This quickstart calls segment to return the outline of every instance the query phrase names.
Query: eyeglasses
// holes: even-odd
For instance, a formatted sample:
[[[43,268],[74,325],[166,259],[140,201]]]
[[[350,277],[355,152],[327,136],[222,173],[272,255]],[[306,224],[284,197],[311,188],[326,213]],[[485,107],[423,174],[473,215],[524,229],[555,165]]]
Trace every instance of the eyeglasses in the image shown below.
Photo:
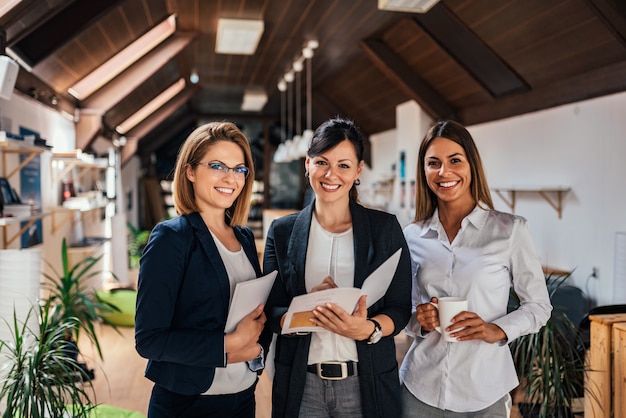
[[[235,178],[241,180],[246,179],[249,173],[249,169],[244,166],[238,166],[233,168],[229,167],[224,164],[220,162],[199,162],[196,164],[207,166],[213,173],[215,177],[223,178],[227,175],[230,170],[232,170]]]

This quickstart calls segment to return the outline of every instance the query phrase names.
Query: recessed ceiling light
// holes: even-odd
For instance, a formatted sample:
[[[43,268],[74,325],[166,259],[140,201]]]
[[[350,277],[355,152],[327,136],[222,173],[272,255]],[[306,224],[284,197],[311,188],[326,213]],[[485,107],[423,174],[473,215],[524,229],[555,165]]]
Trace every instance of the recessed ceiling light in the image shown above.
[[[262,110],[264,106],[267,101],[267,94],[263,90],[259,89],[249,89],[245,91],[241,108],[241,110],[248,111],[258,111]]]
[[[257,47],[264,30],[264,22],[261,20],[235,19],[219,19],[218,23],[216,45],[216,53],[227,54],[251,55],[255,53]]]

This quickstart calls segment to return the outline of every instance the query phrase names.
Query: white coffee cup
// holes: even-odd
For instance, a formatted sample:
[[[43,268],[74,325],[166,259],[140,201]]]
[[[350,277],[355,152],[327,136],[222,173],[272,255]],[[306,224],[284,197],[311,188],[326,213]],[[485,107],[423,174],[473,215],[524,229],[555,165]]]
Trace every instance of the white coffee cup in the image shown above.
[[[457,342],[456,338],[450,337],[450,333],[445,329],[452,324],[451,319],[459,313],[468,309],[468,303],[467,299],[456,297],[439,297],[437,303],[430,303],[437,308],[440,326],[435,329],[441,333],[445,341],[452,342]],[[452,332],[456,332],[461,329],[457,329]]]

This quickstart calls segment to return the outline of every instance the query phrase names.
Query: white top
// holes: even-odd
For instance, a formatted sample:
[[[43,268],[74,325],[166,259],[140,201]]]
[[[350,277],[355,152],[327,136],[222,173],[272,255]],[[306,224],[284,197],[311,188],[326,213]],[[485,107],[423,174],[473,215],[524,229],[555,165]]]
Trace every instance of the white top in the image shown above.
[[[320,284],[326,276],[331,276],[338,287],[354,287],[354,244],[352,227],[342,233],[332,233],[324,229],[313,214],[311,224],[306,258],[305,273],[305,284],[308,293],[314,287]],[[312,333],[308,360],[308,364],[314,364],[326,361],[359,361],[355,341],[329,331],[320,331]]]
[[[435,331],[423,335],[415,315],[415,306],[429,301],[431,297],[455,296],[468,299],[468,311],[477,313],[484,321],[496,324],[506,333],[509,342],[522,335],[537,332],[550,318],[551,306],[540,262],[536,255],[533,242],[525,219],[515,215],[482,209],[478,206],[462,221],[461,228],[450,244],[436,210],[432,219],[416,224],[410,224],[403,230],[411,255],[413,278],[412,302],[414,310],[405,332],[416,337],[401,366],[400,376],[409,391],[421,401],[436,408],[460,412],[474,412],[490,406],[518,385],[518,380],[508,345],[475,340],[448,343]],[[521,307],[507,315],[507,308],[511,283],[521,300]]]
[[[215,374],[214,379],[210,387],[204,394],[209,395],[238,393],[252,386],[256,381],[257,377],[257,373],[250,370],[247,362],[230,363],[224,368],[219,367],[215,369]],[[232,301],[233,292],[237,283],[257,278],[253,267],[242,248],[235,252],[228,250],[219,240],[215,235],[211,232],[227,272],[230,284],[230,301]]]

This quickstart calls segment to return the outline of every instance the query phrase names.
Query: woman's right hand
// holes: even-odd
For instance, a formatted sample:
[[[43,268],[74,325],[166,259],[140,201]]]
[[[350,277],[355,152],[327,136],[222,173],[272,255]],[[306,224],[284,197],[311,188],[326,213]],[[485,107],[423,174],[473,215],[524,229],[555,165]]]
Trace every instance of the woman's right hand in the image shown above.
[[[430,302],[429,303],[421,304],[416,307],[416,318],[422,330],[426,332],[430,332],[434,330],[439,325],[438,312],[437,308],[430,303],[437,303],[438,301],[437,297],[432,297]]]
[[[316,291],[325,290],[338,287],[337,285],[331,277],[332,276],[326,276],[319,285],[313,287],[309,293],[316,292]]]
[[[256,309],[242,319],[238,324],[235,331],[225,336],[225,347],[226,353],[231,353],[243,350],[248,350],[255,346],[264,327],[266,320],[265,312],[263,311],[264,305],[259,305]]]

